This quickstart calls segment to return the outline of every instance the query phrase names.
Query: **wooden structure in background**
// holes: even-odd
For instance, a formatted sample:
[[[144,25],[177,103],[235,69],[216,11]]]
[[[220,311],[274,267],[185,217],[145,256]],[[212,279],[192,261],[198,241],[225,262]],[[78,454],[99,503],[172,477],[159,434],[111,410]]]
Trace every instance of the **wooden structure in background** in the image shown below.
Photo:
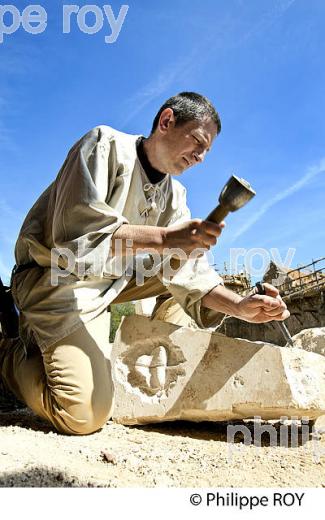
[[[279,290],[281,295],[285,301],[291,314],[286,323],[291,334],[295,334],[306,328],[325,327],[325,256],[303,266],[292,269],[288,269],[271,262],[262,280],[275,285]],[[280,345],[285,343],[283,338],[276,325],[272,322],[264,324],[255,324],[242,321],[233,317],[229,317],[223,322],[218,331],[230,337],[239,337],[255,341],[261,340]],[[222,274],[227,287],[243,295],[247,294],[252,289],[249,278],[245,275],[234,275]]]

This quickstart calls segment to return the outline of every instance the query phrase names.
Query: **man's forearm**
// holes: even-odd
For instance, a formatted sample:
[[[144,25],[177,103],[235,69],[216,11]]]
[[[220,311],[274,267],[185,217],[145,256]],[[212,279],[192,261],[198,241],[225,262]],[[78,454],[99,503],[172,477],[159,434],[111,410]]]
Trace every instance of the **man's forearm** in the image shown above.
[[[113,235],[112,240],[112,254],[125,255],[127,250],[131,248],[134,253],[142,251],[163,253],[165,248],[175,248],[180,249],[186,254],[190,254],[197,249],[208,249],[217,243],[217,238],[220,234],[222,230],[223,224],[218,225],[211,222],[203,221],[199,219],[194,219],[183,223],[165,227],[123,224]]]
[[[238,304],[242,301],[242,297],[236,293],[226,288],[222,285],[218,285],[202,298],[202,306],[213,310],[217,312],[220,312],[234,316],[238,316],[239,309],[238,308]]]
[[[113,255],[117,253],[125,256],[127,249],[132,249],[133,253],[144,251],[147,252],[155,252],[162,253],[165,243],[165,239],[166,229],[162,227],[124,224],[113,234],[112,241],[112,251]]]

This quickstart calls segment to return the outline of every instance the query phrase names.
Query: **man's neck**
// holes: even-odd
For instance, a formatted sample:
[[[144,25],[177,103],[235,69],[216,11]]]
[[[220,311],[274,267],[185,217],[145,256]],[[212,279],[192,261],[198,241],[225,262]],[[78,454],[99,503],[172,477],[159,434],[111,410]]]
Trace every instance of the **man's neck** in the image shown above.
[[[162,172],[157,168],[155,166],[153,147],[153,144],[150,137],[147,139],[142,138],[142,139],[138,145],[138,156],[143,168],[145,171],[151,183],[155,184],[162,181],[165,177],[166,173]]]
[[[166,174],[166,172],[162,171],[161,165],[159,159],[158,161],[158,157],[155,139],[153,135],[152,135],[145,139],[144,138],[143,145],[144,151],[149,162],[152,167],[153,168],[162,174]]]

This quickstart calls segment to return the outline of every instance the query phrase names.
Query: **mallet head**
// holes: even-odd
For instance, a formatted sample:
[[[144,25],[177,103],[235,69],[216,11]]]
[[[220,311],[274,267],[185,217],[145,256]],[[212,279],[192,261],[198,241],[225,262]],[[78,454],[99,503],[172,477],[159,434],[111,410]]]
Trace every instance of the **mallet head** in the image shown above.
[[[222,191],[219,197],[219,201],[220,205],[225,206],[229,212],[234,212],[242,207],[250,200],[254,197],[256,193],[249,184],[246,180],[233,175],[227,182]]]
[[[223,220],[230,212],[234,212],[242,207],[255,196],[255,192],[247,181],[236,176],[232,176],[225,185],[219,197],[219,204],[209,215],[206,220],[219,224],[223,221]]]

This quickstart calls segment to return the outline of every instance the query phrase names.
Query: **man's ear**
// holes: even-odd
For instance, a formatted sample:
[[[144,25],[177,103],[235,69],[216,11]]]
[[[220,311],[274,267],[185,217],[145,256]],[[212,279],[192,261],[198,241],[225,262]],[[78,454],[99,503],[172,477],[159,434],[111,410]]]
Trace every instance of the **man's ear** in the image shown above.
[[[175,118],[173,110],[171,108],[167,108],[162,111],[162,112],[160,116],[158,125],[158,129],[160,133],[165,134],[169,131],[168,130],[175,126]]]

